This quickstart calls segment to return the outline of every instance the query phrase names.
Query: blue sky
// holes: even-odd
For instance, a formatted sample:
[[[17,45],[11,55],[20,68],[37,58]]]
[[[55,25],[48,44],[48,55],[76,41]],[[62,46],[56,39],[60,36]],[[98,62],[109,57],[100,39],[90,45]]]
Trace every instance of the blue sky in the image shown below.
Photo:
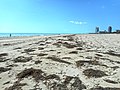
[[[110,24],[112,26],[114,30],[116,29],[120,29],[120,0],[0,0],[0,32],[3,33],[85,33],[94,32],[96,26],[99,26],[101,30],[107,29]]]

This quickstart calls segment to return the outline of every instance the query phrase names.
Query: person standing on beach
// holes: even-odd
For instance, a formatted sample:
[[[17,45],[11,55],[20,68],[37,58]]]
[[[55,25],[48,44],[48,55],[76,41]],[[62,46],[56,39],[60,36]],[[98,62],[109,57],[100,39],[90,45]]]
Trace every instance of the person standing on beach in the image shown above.
[[[11,38],[11,33],[10,36]]]

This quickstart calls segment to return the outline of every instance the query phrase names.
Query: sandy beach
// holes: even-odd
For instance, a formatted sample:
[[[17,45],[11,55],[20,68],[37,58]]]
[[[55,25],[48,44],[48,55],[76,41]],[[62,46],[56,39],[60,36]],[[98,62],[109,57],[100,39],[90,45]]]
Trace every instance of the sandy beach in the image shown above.
[[[38,36],[20,37],[0,38],[0,90],[120,90],[120,34],[84,34],[78,35],[74,34],[72,35],[62,35],[42,36]]]

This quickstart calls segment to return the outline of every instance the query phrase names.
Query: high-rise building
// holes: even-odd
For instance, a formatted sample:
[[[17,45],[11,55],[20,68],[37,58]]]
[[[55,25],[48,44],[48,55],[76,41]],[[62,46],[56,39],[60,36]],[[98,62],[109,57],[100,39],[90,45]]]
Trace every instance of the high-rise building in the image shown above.
[[[108,32],[111,33],[112,31],[112,27],[110,25],[108,28]]]
[[[95,33],[99,33],[99,27],[96,27],[95,29]]]

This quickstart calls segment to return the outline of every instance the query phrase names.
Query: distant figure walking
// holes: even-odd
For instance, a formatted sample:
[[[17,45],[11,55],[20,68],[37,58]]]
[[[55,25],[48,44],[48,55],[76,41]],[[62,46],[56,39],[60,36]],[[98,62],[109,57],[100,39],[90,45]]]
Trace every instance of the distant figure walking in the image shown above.
[[[10,36],[11,38],[11,33]]]

